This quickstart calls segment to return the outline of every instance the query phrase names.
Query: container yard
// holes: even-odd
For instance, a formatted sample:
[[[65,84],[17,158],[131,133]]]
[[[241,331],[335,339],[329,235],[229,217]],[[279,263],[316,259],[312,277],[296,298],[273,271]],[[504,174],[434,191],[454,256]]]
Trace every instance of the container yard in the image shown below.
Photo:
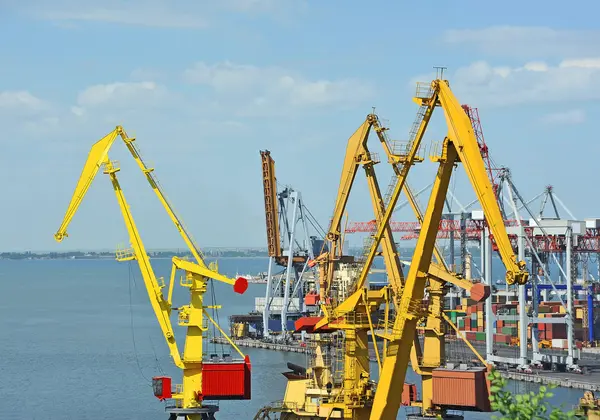
[[[0,118],[5,139],[2,166],[5,191],[3,250],[0,254],[2,340],[0,417],[13,419],[284,420],[527,420],[600,420],[600,200],[595,193],[599,149],[593,117],[600,92],[592,83],[600,73],[596,5],[588,1],[574,8],[506,1],[500,9],[491,4],[386,2],[368,8],[378,19],[365,20],[365,3],[267,0],[225,0],[221,2],[112,0],[104,5],[60,0],[53,2],[5,2],[1,69]]]

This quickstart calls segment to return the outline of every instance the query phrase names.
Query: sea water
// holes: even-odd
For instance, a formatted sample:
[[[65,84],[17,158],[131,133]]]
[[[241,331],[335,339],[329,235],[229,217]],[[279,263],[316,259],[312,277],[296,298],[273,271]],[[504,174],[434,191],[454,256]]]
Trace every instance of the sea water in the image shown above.
[[[150,380],[152,376],[164,374],[178,379],[180,374],[171,362],[168,349],[152,311],[139,270],[135,262],[117,262],[111,259],[69,260],[0,260],[0,419],[21,420],[85,420],[112,419],[167,420],[164,405],[153,396]],[[251,419],[260,407],[283,398],[286,381],[281,372],[287,371],[286,362],[304,365],[307,355],[243,348],[252,363],[252,399],[248,401],[222,401],[217,419]],[[218,311],[219,324],[228,332],[228,315],[246,313],[254,308],[254,297],[264,296],[265,285],[251,283],[245,295],[235,295],[227,284],[217,284],[205,295],[205,304],[212,304],[213,300],[223,308]],[[220,258],[219,270],[231,277],[238,273],[255,273],[266,270],[267,258]],[[553,404],[563,403],[570,408],[583,395],[580,390],[557,389]],[[167,259],[152,259],[157,276],[169,278],[171,262]],[[189,303],[187,289],[176,286],[174,305]],[[512,383],[509,390],[519,392],[538,389],[532,384]],[[230,348],[209,344],[206,353],[232,352]],[[176,326],[175,314],[173,320],[181,352],[185,330]],[[489,414],[464,414],[467,419],[490,418]],[[418,382],[418,377],[409,369],[406,380]],[[397,418],[404,418],[403,408]]]

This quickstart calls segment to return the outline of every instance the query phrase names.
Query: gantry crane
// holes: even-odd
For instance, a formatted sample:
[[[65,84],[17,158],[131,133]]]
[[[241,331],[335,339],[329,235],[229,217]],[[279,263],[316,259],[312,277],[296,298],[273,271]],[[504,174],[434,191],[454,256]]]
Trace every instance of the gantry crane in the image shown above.
[[[382,201],[371,166],[377,161],[366,148],[366,135],[377,120],[371,115],[349,141],[329,237],[332,242],[329,253],[316,259],[322,266],[321,296],[324,316],[320,319],[304,319],[299,328],[311,328],[316,333],[342,329],[345,333],[343,381],[338,387],[332,374],[327,374],[322,350],[317,349],[317,360],[311,371],[314,377],[289,382],[284,404],[295,404],[295,409],[284,410],[286,419],[312,415],[318,418],[395,419],[399,408],[408,363],[411,358],[416,371],[423,375],[423,399],[421,403],[424,416],[440,413],[432,401],[432,371],[440,366],[443,359],[443,304],[444,284],[448,282],[471,289],[471,293],[484,300],[489,294],[489,287],[475,286],[449,273],[440,256],[437,265],[431,262],[435,249],[435,240],[452,168],[460,161],[465,165],[470,180],[481,203],[503,261],[507,268],[507,283],[525,284],[528,277],[524,262],[517,261],[507,236],[499,209],[490,184],[469,119],[450,90],[447,81],[437,79],[425,88],[419,85],[415,101],[421,106],[408,143],[394,154],[386,140],[382,142],[389,161],[393,164],[396,177]],[[406,188],[406,177],[411,166],[422,159],[417,157],[420,143],[436,105],[443,108],[449,130],[440,154],[432,159],[440,164],[426,213],[420,219],[422,228],[407,278],[403,279],[391,236],[389,221],[401,191],[411,194]],[[330,273],[337,254],[336,240],[340,233],[339,217],[348,199],[350,188],[359,164],[365,166],[377,219],[376,227],[366,248],[366,256],[358,260],[356,280],[349,298],[338,304],[328,296]],[[390,299],[385,288],[378,291],[367,290],[365,283],[369,269],[381,243],[392,294]],[[374,345],[380,374],[376,388],[370,379],[367,331],[384,339],[383,356]],[[382,303],[386,303],[382,333],[376,333],[371,315]],[[426,319],[424,353],[417,345],[417,324]],[[392,299],[397,314],[393,321],[389,319],[387,307]],[[429,307],[423,312],[423,299],[427,285],[429,289]],[[420,211],[414,206],[415,214],[420,215]],[[319,404],[310,403],[319,398]]]
[[[129,236],[131,249],[118,249],[116,256],[119,261],[137,260],[150,302],[170,351],[174,364],[183,371],[182,385],[176,385],[173,392],[170,377],[153,377],[154,395],[161,400],[172,400],[173,405],[167,407],[171,420],[181,416],[189,420],[212,419],[219,406],[204,404],[204,400],[237,399],[250,399],[250,361],[227,336],[206,310],[220,306],[204,306],[203,296],[211,279],[232,285],[235,292],[241,294],[246,291],[248,284],[246,278],[230,279],[207,266],[201,252],[166,198],[153,173],[153,168],[147,167],[134,143],[135,139],[128,136],[120,125],[92,146],[62,223],[55,235],[55,239],[60,243],[67,235],[67,229],[98,171],[102,168],[104,173],[109,175]],[[163,278],[156,278],[149,258],[117,177],[120,168],[118,162],[109,160],[108,152],[119,135],[124,142],[153,189],[193,255],[195,262],[173,256],[171,273],[166,299],[162,291],[166,286]],[[214,354],[210,361],[204,360],[203,345],[204,334],[208,329],[208,322],[212,323],[240,355],[243,359],[234,359],[226,353],[220,358]],[[172,300],[176,274],[179,269],[184,273],[180,280],[180,285],[190,289],[190,303],[174,308]],[[170,316],[173,309],[178,310],[178,325],[187,327],[184,352],[180,354]]]
[[[278,192],[275,174],[275,162],[268,150],[260,151],[261,161],[267,238],[269,261],[263,319],[264,338],[271,337],[270,330],[281,331],[278,339],[283,340],[287,339],[288,328],[288,324],[298,318],[303,311],[305,294],[311,286],[305,281],[314,273],[307,263],[314,258],[313,250],[319,241],[315,236],[309,237],[308,224],[308,215],[300,192],[290,187],[286,187]],[[273,311],[271,306],[280,306],[280,329],[270,323]],[[276,276],[273,272],[275,264],[284,268],[277,281]],[[294,309],[290,310],[292,301]]]

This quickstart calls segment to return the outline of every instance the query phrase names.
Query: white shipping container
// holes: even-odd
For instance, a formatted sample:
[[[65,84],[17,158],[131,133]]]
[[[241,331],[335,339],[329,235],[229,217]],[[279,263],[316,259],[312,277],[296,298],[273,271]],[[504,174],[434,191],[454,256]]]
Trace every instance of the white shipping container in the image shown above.
[[[586,224],[586,228],[595,229],[600,228],[600,219],[592,218],[586,218],[585,220]]]
[[[471,216],[472,220],[484,220],[484,214],[483,210],[474,210],[471,212]]]
[[[585,234],[586,226],[587,222],[573,221],[571,224],[573,234],[580,235],[581,235]]]
[[[280,312],[283,306],[284,298],[280,297],[273,297],[271,301],[270,310],[273,312]],[[298,298],[290,298],[289,301],[288,312],[296,312],[300,311],[300,302]],[[266,299],[265,297],[255,297],[255,310],[258,312],[264,312]]]
[[[552,339],[552,348],[562,349],[566,349],[568,346],[567,340],[561,339]]]

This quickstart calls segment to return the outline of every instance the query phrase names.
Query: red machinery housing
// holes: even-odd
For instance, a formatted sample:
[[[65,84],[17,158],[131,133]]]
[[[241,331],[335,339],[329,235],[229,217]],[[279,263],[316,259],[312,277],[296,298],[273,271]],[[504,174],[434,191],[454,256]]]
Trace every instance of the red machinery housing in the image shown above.
[[[205,361],[202,365],[202,394],[198,394],[198,398],[202,400],[247,400],[251,399],[251,364],[247,354],[243,360],[223,361]],[[171,387],[172,381],[170,377],[161,376],[152,378],[152,383],[154,395],[161,401],[172,398],[172,391]]]
[[[152,380],[153,393],[161,401],[172,397],[171,382],[171,378],[169,377],[159,376],[161,377],[153,377]]]
[[[204,362],[202,369],[202,399],[211,400],[246,400],[251,399],[251,364],[248,356],[246,355],[244,361],[220,362]]]

